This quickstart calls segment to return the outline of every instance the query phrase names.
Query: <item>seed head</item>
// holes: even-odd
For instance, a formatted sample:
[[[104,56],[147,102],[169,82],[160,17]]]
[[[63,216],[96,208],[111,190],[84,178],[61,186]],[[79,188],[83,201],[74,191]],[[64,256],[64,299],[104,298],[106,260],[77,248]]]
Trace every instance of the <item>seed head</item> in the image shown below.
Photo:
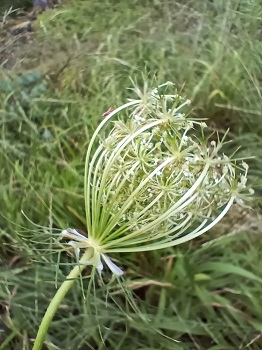
[[[204,233],[222,219],[234,202],[243,204],[252,191],[246,184],[248,168],[246,163],[240,163],[221,152],[226,136],[215,141],[206,136],[206,124],[187,115],[187,107],[190,102],[177,94],[169,94],[167,90],[172,84],[167,82],[150,92],[135,89],[140,98],[111,111],[98,127],[91,140],[87,153],[85,182],[86,216],[89,239],[99,245],[99,254],[110,252],[124,252],[153,250],[176,245],[192,239]],[[105,124],[112,126],[108,136],[97,143],[100,132]],[[113,117],[118,114],[120,119],[112,121]]]

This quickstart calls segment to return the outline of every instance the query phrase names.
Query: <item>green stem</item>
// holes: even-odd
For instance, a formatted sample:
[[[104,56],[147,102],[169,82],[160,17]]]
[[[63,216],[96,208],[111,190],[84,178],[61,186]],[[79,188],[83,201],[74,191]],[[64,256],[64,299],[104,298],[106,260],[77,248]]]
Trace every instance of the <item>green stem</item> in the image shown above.
[[[41,350],[46,337],[47,332],[54,316],[65,296],[75,281],[77,277],[81,274],[82,270],[87,266],[84,263],[92,258],[93,254],[93,249],[88,248],[85,252],[82,257],[79,261],[79,264],[74,267],[67,277],[67,278],[62,284],[53,298],[46,311],[41,323],[35,340],[34,345],[32,350]]]

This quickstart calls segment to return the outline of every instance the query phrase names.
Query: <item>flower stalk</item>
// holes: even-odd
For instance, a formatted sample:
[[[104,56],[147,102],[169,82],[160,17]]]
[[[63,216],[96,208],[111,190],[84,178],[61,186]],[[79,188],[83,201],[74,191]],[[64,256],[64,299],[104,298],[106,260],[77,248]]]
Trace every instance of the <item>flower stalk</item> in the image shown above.
[[[46,336],[47,332],[55,314],[63,300],[75,281],[79,276],[83,270],[86,266],[86,261],[89,261],[93,256],[93,252],[91,248],[85,250],[85,252],[81,258],[78,264],[72,269],[67,278],[62,284],[57,291],[55,295],[49,305],[47,309],[40,325],[38,331],[34,344],[33,349],[31,350],[38,350],[42,349],[42,344],[43,346]]]

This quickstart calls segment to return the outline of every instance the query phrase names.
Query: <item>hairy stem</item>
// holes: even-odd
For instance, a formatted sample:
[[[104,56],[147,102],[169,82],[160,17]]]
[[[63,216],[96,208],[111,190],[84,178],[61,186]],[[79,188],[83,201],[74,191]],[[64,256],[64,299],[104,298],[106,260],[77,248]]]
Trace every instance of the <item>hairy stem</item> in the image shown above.
[[[37,335],[35,340],[34,345],[32,350],[41,350],[47,334],[49,327],[56,312],[64,298],[67,293],[72,286],[76,279],[81,273],[85,267],[85,263],[92,258],[93,254],[93,249],[88,248],[85,252],[82,257],[79,261],[79,264],[74,267],[67,277],[67,278],[62,284],[53,298],[47,309],[45,314],[39,327]]]

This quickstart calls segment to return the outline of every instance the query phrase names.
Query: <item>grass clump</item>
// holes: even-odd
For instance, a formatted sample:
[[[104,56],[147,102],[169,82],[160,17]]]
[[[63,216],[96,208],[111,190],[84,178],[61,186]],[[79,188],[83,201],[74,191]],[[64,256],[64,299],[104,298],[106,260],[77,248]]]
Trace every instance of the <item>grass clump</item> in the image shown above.
[[[257,193],[261,185],[259,178],[261,171],[261,101],[260,66],[261,49],[260,30],[261,9],[258,2],[234,1],[136,2],[129,6],[124,1],[67,1],[62,7],[42,14],[37,20],[33,43],[16,53],[17,62],[11,73],[16,79],[16,69],[23,75],[30,71],[38,71],[44,74],[49,88],[40,95],[30,98],[25,106],[19,98],[15,105],[6,92],[0,92],[1,138],[0,170],[1,174],[1,253],[0,290],[1,318],[0,349],[31,349],[38,325],[56,287],[55,274],[59,285],[71,269],[72,257],[62,253],[60,267],[57,272],[57,255],[53,253],[50,236],[54,230],[69,227],[85,230],[83,185],[84,167],[84,155],[94,130],[109,107],[115,108],[131,94],[122,87],[131,86],[130,75],[141,87],[142,73],[150,80],[154,74],[160,82],[175,80],[178,91],[192,100],[192,113],[200,117],[208,117],[207,124],[223,133],[229,126],[236,144],[242,145],[239,156],[256,156],[249,162]],[[259,214],[239,210],[234,206],[230,218],[209,234],[208,238],[229,234],[207,246],[202,239],[179,248],[168,248],[161,252],[154,251],[146,254],[126,255],[121,267],[126,270],[126,285],[134,290],[138,307],[143,315],[152,321],[152,327],[181,342],[175,343],[153,331],[123,301],[121,288],[114,290],[115,298],[125,314],[113,303],[106,301],[106,291],[100,286],[90,302],[93,316],[88,313],[82,300],[82,287],[77,282],[64,301],[49,332],[46,348],[83,349],[195,349],[251,349],[257,350],[261,348],[262,313],[261,309],[260,222]],[[40,232],[27,219],[46,228]],[[97,326],[99,322],[105,345],[101,341]],[[89,280],[83,276],[84,290]],[[105,273],[104,277],[110,279],[110,274]],[[6,79],[7,71],[1,78]]]

